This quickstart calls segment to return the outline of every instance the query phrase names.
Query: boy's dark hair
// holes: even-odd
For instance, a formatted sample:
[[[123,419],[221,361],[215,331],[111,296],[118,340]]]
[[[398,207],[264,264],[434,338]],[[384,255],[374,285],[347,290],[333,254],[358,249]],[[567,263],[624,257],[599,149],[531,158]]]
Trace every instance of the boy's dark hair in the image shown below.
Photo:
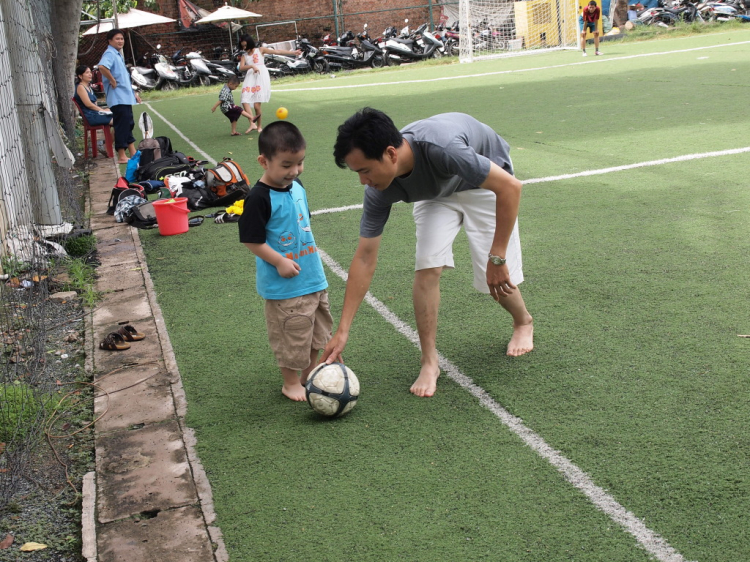
[[[229,85],[233,85],[231,84],[237,85],[240,83],[240,79],[236,75],[232,75],[227,78],[227,82],[225,82]]]
[[[289,152],[296,153],[306,148],[306,142],[300,130],[292,123],[285,121],[276,121],[263,128],[258,140],[259,148],[259,153],[270,160],[279,152]]]
[[[123,35],[124,38],[125,36],[123,30],[117,28],[113,28],[107,33],[106,38],[108,42],[117,35]]]
[[[334,148],[334,156],[337,167],[346,168],[345,159],[353,149],[360,149],[365,157],[372,160],[382,160],[385,150],[390,146],[397,148],[401,146],[403,138],[400,132],[391,119],[383,112],[372,108],[366,107],[354,114],[339,126],[336,142]]]

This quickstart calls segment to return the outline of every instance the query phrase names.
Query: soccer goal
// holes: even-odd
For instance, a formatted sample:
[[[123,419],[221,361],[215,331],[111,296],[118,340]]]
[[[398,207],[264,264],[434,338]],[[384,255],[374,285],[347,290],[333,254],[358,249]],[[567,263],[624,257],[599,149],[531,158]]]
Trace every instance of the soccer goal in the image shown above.
[[[544,51],[551,49],[577,48],[578,40],[578,14],[583,0],[529,0],[523,1],[501,0],[459,0],[459,60],[463,62]]]

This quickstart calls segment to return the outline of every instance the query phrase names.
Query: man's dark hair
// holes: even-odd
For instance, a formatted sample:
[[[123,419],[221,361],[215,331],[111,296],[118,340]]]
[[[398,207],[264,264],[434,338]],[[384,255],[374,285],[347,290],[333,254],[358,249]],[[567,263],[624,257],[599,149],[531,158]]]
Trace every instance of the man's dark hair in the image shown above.
[[[123,35],[124,38],[125,36],[123,30],[116,28],[114,28],[107,32],[106,38],[108,42],[117,35]]]
[[[300,130],[292,123],[285,121],[276,121],[263,128],[258,140],[259,148],[259,153],[270,160],[279,152],[289,152],[296,153],[306,148],[306,142]]]
[[[396,148],[400,147],[403,141],[402,135],[391,119],[383,112],[372,108],[366,107],[356,113],[349,118],[339,127],[336,142],[334,148],[334,156],[337,167],[346,168],[345,159],[353,149],[360,149],[366,158],[372,160],[382,160],[384,153],[389,146]]]

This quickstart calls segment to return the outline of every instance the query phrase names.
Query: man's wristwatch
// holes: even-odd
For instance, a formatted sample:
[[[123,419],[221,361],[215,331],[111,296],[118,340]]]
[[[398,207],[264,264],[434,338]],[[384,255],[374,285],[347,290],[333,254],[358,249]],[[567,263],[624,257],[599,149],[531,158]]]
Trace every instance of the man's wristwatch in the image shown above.
[[[489,260],[492,264],[500,266],[505,264],[506,263],[506,259],[498,256],[496,256],[490,253],[489,256]]]

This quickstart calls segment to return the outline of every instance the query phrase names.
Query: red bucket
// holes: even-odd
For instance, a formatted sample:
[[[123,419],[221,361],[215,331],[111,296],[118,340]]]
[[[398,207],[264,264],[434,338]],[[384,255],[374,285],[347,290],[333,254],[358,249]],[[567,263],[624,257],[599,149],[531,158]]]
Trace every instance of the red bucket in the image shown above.
[[[188,217],[187,198],[183,197],[169,199],[161,199],[153,201],[153,205],[155,212],[158,225],[159,233],[164,236],[174,235],[184,233],[189,230]]]

